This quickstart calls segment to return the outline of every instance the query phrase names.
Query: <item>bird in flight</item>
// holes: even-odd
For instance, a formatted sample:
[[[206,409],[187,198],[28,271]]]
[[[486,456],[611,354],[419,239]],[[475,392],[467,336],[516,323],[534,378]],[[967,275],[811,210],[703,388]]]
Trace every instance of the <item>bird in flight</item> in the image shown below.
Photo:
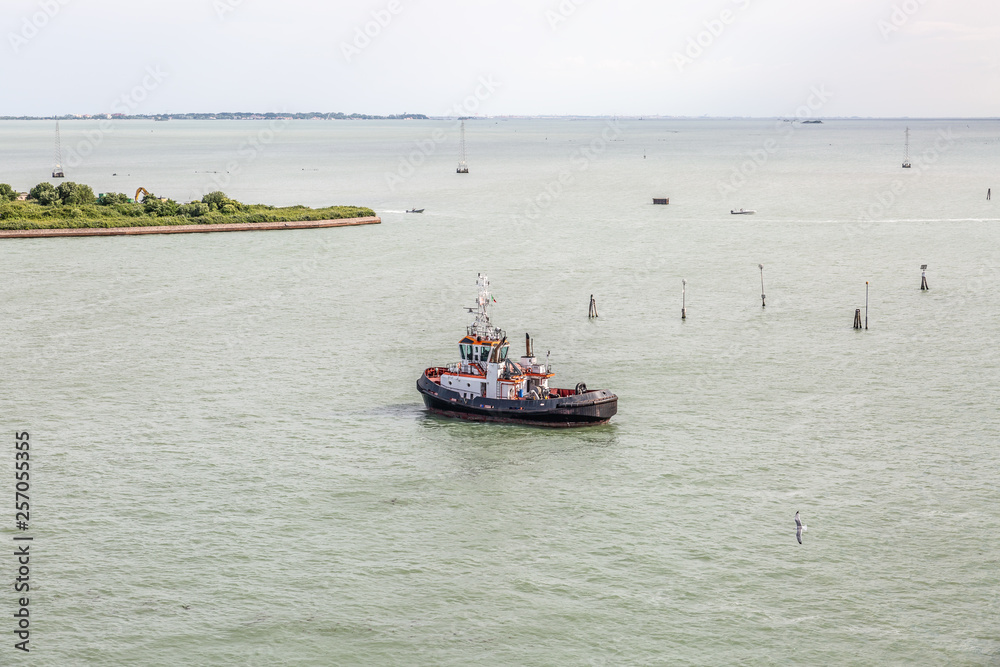
[[[799,516],[799,512],[797,511],[794,518],[796,526],[796,537],[799,544],[802,544],[802,533],[807,530],[807,526],[803,525],[801,521]]]

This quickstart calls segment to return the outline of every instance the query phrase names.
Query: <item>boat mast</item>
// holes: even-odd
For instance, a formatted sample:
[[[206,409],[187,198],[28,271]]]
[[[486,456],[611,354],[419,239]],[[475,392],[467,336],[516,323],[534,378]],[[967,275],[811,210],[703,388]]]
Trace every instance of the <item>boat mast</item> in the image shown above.
[[[61,162],[62,158],[61,151],[61,144],[60,135],[59,124],[58,120],[56,124],[55,143],[55,165],[52,174],[52,178],[64,178],[64,174]]]
[[[457,173],[464,174],[469,172],[468,168],[466,152],[465,129],[464,120],[462,120],[460,134],[461,132],[460,147],[461,159],[457,169]]]
[[[477,284],[478,290],[477,307],[466,309],[471,313],[477,314],[474,322],[468,329],[468,334],[476,336],[482,340],[499,340],[503,338],[503,331],[498,327],[492,325],[489,313],[489,307],[493,300],[489,290],[490,283],[488,277],[484,274],[478,274]]]

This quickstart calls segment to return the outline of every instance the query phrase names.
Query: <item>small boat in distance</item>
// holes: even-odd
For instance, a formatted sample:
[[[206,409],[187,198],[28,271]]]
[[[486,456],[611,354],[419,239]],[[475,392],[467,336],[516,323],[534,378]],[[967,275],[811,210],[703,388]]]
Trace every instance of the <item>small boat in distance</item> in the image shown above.
[[[480,273],[477,283],[479,293],[476,307],[467,309],[477,317],[459,343],[461,360],[444,367],[428,367],[415,384],[428,411],[445,416],[477,421],[487,421],[553,427],[572,427],[605,424],[617,413],[617,396],[608,390],[590,390],[581,382],[571,389],[549,387],[548,382],[554,375],[551,364],[535,357],[530,336],[525,334],[526,353],[516,362],[508,358],[508,340],[504,331],[491,323],[488,309],[494,300],[489,291],[489,279]]]
[[[757,212],[754,210],[746,210],[742,208],[738,210],[731,210],[731,214],[736,215],[751,215]]]
[[[405,212],[407,213],[423,213],[425,209],[421,208],[422,209],[410,209]]]

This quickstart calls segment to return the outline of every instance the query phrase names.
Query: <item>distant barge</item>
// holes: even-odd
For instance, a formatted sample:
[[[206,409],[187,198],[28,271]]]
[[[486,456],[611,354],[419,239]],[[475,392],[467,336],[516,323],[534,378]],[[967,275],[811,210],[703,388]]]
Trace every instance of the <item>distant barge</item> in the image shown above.
[[[548,381],[553,375],[551,364],[539,362],[533,355],[531,338],[526,334],[526,353],[517,363],[507,358],[509,344],[504,331],[491,324],[488,311],[491,300],[488,277],[480,275],[478,280],[479,294],[477,309],[468,309],[478,313],[475,322],[467,328],[467,335],[459,342],[461,361],[446,367],[428,367],[417,381],[417,390],[421,393],[426,408],[431,412],[445,416],[477,421],[487,421],[553,427],[572,427],[605,424],[617,413],[617,396],[608,390],[588,390],[584,383],[578,383],[574,389],[549,388]]]

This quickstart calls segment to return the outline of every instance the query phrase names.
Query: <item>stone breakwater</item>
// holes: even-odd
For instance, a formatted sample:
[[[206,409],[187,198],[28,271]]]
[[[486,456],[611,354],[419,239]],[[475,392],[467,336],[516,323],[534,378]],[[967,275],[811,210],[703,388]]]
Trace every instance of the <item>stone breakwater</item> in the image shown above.
[[[381,224],[380,217],[362,217],[329,220],[279,222],[189,225],[128,227],[9,230],[0,230],[0,238],[74,237],[81,236],[107,236],[153,234],[193,233],[304,229]]]

